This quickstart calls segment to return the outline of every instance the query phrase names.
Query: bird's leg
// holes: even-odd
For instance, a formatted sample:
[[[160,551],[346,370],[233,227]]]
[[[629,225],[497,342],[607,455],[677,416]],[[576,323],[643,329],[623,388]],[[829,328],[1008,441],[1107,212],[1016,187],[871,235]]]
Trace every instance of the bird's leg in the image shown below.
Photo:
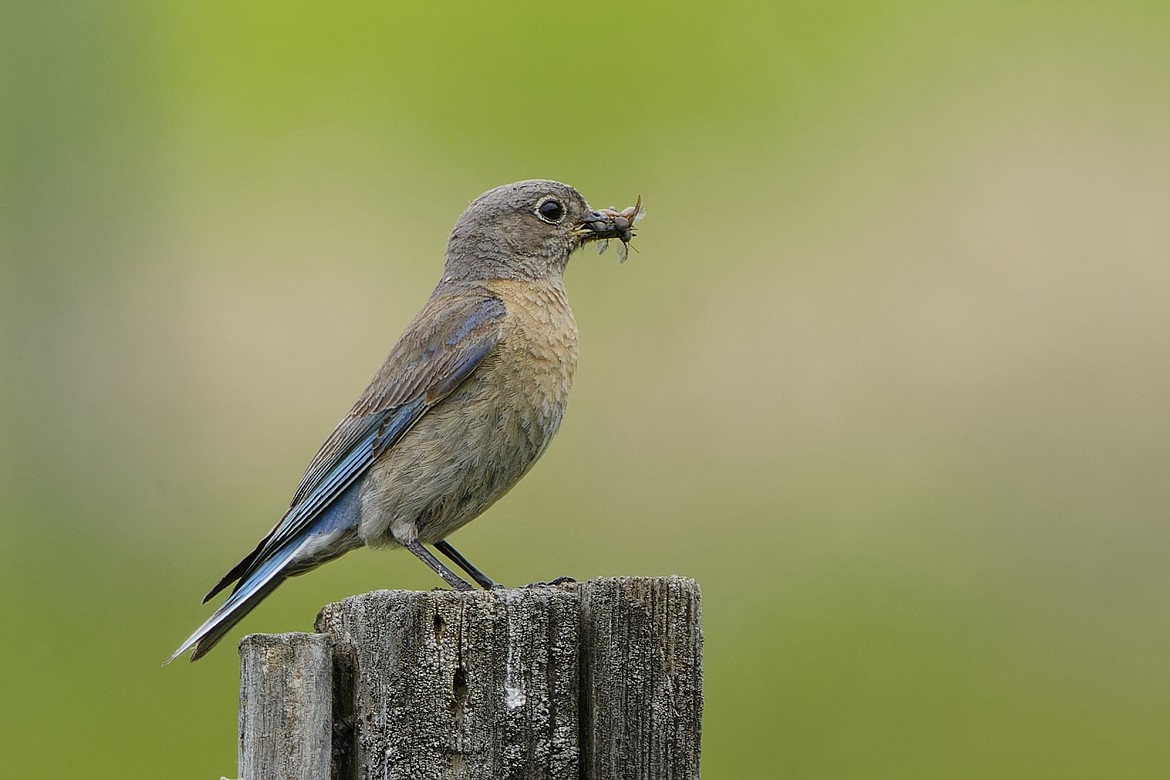
[[[500,589],[506,587],[495,582],[477,568],[452,546],[445,539],[433,545],[436,549],[454,563],[474,580],[481,587],[486,590],[491,589]]]
[[[445,581],[449,586],[458,591],[465,591],[474,590],[474,586],[463,580],[445,566],[418,541],[415,540],[403,546],[416,556]]]

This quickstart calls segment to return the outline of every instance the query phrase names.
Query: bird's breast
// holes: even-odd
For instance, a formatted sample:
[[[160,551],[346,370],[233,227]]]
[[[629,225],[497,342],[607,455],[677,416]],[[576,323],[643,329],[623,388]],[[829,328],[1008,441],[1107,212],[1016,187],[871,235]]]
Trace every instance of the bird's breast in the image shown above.
[[[456,394],[461,397],[454,406],[464,409],[476,430],[472,437],[480,443],[479,451],[487,454],[482,465],[487,478],[501,494],[513,485],[544,452],[561,423],[577,363],[578,353],[577,329],[563,289],[559,284],[506,281],[496,281],[488,287],[505,302],[507,309],[500,343]]]
[[[485,366],[485,378],[493,384],[539,427],[551,427],[548,437],[554,432],[563,412],[576,368],[578,356],[577,327],[562,286],[558,284],[497,280],[488,287],[504,301],[507,309],[501,342],[491,360]]]

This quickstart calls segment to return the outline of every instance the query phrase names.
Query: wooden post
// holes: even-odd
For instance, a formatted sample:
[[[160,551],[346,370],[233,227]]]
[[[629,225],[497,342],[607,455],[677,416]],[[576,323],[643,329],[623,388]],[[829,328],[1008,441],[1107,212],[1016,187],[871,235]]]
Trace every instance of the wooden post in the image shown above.
[[[582,739],[583,778],[669,780],[689,780],[699,778],[700,733],[702,709],[702,641],[699,589],[694,580],[671,577],[599,579],[585,584],[582,589],[582,688],[587,692]]]
[[[281,667],[266,642],[307,635],[252,636],[241,642],[241,775],[245,780],[279,778],[454,780],[564,778],[598,780],[691,780],[699,778],[699,743],[702,703],[700,595],[694,580],[672,577],[598,579],[586,583],[492,591],[377,591],[325,606],[316,623],[323,655],[289,657],[289,664],[309,666],[300,672]],[[256,740],[273,745],[311,742],[324,729],[332,740],[294,771],[279,749],[250,747]],[[284,680],[315,680],[322,669],[329,682],[324,690],[314,683],[311,703]],[[304,721],[323,721],[311,739],[304,736]],[[266,720],[243,712],[259,708],[279,714]],[[261,765],[252,757],[271,757],[276,763]],[[321,755],[332,757],[322,770]]]
[[[332,666],[328,638],[320,635],[292,633],[276,635],[252,635],[244,637],[239,647],[241,657],[240,732],[238,770],[242,779],[281,778],[301,780],[328,780],[330,771],[332,690]]]

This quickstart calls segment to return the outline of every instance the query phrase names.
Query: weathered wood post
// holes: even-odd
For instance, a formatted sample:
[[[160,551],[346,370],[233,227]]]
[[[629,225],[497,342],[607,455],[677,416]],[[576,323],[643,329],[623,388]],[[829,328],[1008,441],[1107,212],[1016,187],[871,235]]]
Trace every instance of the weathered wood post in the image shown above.
[[[276,635],[249,635],[240,642],[241,668],[239,771],[242,778],[274,777],[303,780],[329,777],[332,739],[332,664],[328,638],[322,635],[291,633]]]
[[[413,780],[498,780],[528,778],[691,780],[698,778],[702,699],[700,593],[694,580],[671,577],[598,579],[586,583],[492,591],[376,591],[324,607],[317,620],[318,635],[252,636],[242,642],[240,774],[243,780],[397,778]]]

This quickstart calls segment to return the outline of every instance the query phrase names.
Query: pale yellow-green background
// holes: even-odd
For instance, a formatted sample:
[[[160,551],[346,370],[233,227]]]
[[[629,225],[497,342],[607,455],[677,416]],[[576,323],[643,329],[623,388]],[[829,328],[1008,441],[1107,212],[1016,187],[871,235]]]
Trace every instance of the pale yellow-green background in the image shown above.
[[[207,613],[198,598],[280,516],[307,460],[365,383],[438,276],[447,230],[469,200],[490,186],[531,176],[565,179],[599,206],[626,206],[641,192],[650,212],[628,264],[582,252],[567,274],[583,349],[565,427],[544,460],[513,494],[453,539],[481,567],[508,584],[559,576],[690,574],[702,583],[707,637],[704,771],[707,778],[1152,778],[1170,775],[1170,5],[1164,2],[804,3],[5,3],[0,11],[0,551],[0,776],[9,777],[211,778],[234,774],[237,662],[233,645],[242,632],[306,630],[320,604],[377,587],[432,588],[438,581],[406,554],[357,552],[279,590],[203,662],[159,665]]]

